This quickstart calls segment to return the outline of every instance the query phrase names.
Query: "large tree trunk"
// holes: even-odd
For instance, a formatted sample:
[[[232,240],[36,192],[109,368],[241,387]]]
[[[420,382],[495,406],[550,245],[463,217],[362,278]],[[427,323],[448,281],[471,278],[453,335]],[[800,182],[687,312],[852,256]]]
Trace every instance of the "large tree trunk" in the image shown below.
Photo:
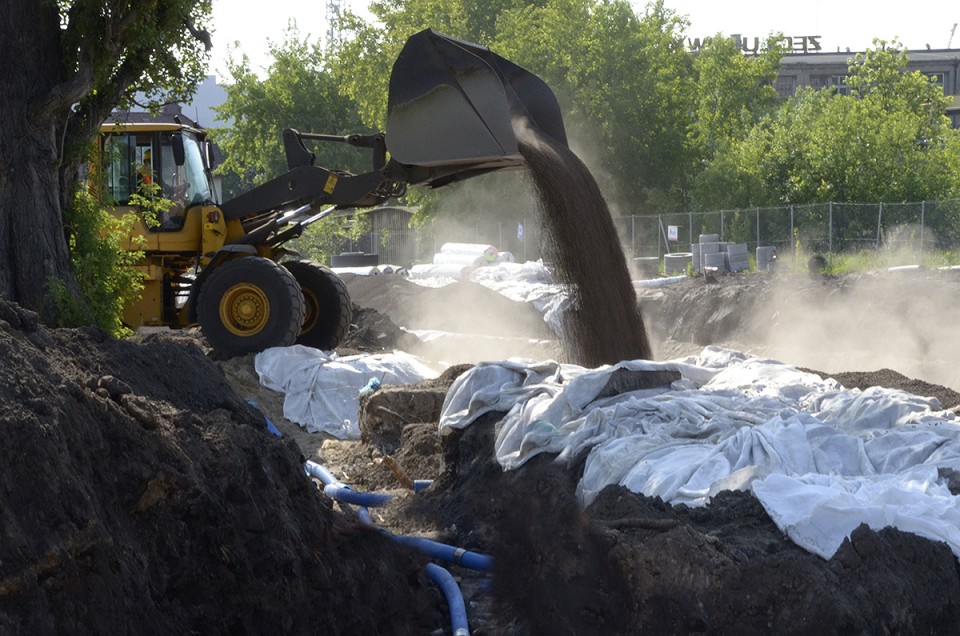
[[[70,96],[63,91],[65,75],[61,60],[59,21],[55,3],[32,0],[6,0],[0,16],[0,62],[5,70],[0,77],[0,148],[0,295],[39,312],[47,320],[55,318],[47,290],[49,279],[63,280],[71,291],[75,288],[62,219],[61,165],[63,156],[62,138],[70,112]],[[73,178],[65,174],[64,183],[69,184]]]

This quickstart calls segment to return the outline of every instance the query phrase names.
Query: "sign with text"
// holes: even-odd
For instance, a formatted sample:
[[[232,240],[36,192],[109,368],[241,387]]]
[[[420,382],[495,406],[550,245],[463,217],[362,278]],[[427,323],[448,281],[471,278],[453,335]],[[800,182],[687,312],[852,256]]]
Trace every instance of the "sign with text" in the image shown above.
[[[822,51],[821,35],[799,35],[797,36],[784,36],[780,41],[785,47],[787,53],[814,53]],[[739,34],[728,36],[737,42],[741,49],[746,53],[756,54],[765,48],[767,38],[754,37],[750,38]],[[703,38],[687,38],[687,48],[693,53],[706,47],[712,39],[710,36]]]

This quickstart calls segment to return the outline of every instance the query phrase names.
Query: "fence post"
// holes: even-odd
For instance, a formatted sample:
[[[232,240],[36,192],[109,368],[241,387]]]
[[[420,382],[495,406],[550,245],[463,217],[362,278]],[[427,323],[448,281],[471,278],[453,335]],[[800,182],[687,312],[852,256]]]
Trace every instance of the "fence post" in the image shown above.
[[[637,256],[635,232],[635,222],[636,216],[632,214],[631,217],[631,257],[636,257]]]
[[[756,245],[760,247],[760,208],[759,205],[756,209]]]
[[[924,241],[925,219],[925,201],[921,201],[921,212],[920,235],[920,254],[919,259],[921,267],[923,266],[924,254]]]
[[[833,222],[833,203],[831,200],[828,207],[829,211],[828,222],[829,223],[828,230],[828,250],[830,258],[830,263],[832,267],[833,247],[833,234],[832,230]]]
[[[720,240],[723,240],[724,234],[725,219],[725,215],[724,210],[720,210],[720,225],[719,234]]]
[[[661,241],[659,229],[662,223],[661,216],[662,216],[659,212],[657,215],[658,221],[656,234],[658,238],[657,241],[657,254],[658,258],[662,258]]]
[[[791,247],[791,253],[794,259],[796,259],[796,250],[795,229],[794,206],[792,203],[790,206],[790,234],[789,239]]]
[[[875,251],[879,251],[881,238],[882,217],[883,207],[882,201],[879,205],[878,219],[877,226],[877,235],[876,242]]]
[[[691,209],[688,213],[689,215],[688,239],[689,244],[693,244],[693,239],[692,241],[693,233],[692,235],[693,227],[693,214]]]

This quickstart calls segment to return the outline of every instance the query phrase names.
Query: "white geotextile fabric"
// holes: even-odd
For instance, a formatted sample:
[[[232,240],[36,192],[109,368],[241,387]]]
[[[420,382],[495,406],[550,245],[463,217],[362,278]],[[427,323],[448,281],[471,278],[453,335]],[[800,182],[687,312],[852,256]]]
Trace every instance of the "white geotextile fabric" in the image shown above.
[[[503,469],[515,469],[540,452],[558,453],[557,461],[570,461],[586,453],[585,470],[577,492],[586,507],[607,484],[621,484],[632,491],[658,497],[673,504],[704,505],[717,492],[730,489],[751,489],[780,528],[805,549],[829,559],[852,530],[864,522],[876,530],[887,525],[945,542],[960,556],[960,503],[938,479],[938,468],[960,469],[960,426],[954,413],[942,410],[937,400],[888,389],[847,390],[831,379],[824,380],[784,364],[710,346],[697,356],[664,362],[632,361],[597,369],[516,359],[479,365],[459,377],[447,394],[439,427],[463,428],[490,410],[508,413],[497,426],[495,453]],[[622,368],[630,370],[676,370],[682,378],[667,387],[635,391],[597,399],[614,370]]]
[[[356,439],[360,437],[358,422],[359,406],[358,392],[373,378],[379,379],[382,385],[410,384],[437,377],[438,373],[414,356],[403,352],[339,357],[337,354],[299,345],[266,349],[255,356],[255,368],[262,386],[284,394],[284,417],[309,431],[326,433],[341,439]]]

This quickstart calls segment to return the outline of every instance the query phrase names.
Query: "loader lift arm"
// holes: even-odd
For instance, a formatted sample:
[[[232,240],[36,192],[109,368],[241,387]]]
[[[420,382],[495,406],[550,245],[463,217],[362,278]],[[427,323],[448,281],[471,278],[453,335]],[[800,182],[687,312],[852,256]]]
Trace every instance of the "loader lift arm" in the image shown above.
[[[435,188],[485,173],[525,167],[513,128],[518,125],[533,127],[566,145],[565,132],[557,98],[541,79],[484,47],[453,38],[428,28],[409,38],[391,71],[386,133],[336,135],[301,132],[291,128],[284,131],[283,139],[289,172],[221,205],[227,219],[244,219],[274,210],[309,204],[315,209],[329,204],[341,208],[374,206],[404,193],[408,185],[424,185]],[[307,148],[303,140],[342,143],[372,150],[372,171],[357,175],[315,166],[316,155]]]

